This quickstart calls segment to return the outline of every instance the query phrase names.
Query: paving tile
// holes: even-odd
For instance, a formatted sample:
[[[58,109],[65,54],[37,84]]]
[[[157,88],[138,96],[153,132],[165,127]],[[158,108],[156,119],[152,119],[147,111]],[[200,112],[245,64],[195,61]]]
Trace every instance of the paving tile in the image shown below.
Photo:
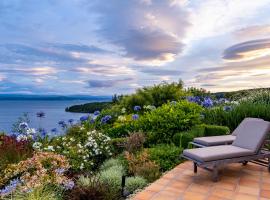
[[[203,185],[194,183],[190,185],[187,190],[190,192],[206,193],[208,193],[211,188],[211,186],[207,185]]]
[[[238,188],[238,192],[241,193],[245,194],[249,194],[253,195],[258,196],[260,192],[260,189],[258,188],[249,187],[243,186],[239,186]]]
[[[207,200],[224,200],[224,198],[212,195],[212,196],[207,197]]]
[[[174,181],[170,182],[167,186],[168,187],[170,187],[181,190],[186,190],[189,186],[190,184],[184,182],[178,181]]]
[[[223,189],[218,188],[214,189],[211,193],[211,195],[212,195],[222,198],[226,198],[224,197],[228,198],[232,198],[234,194],[234,191]]]
[[[145,188],[145,190],[157,192],[161,191],[164,187],[164,185],[157,184],[153,183],[155,184],[152,184],[149,186]]]
[[[141,192],[136,195],[133,199],[134,200],[150,200],[155,193],[156,195],[156,193],[152,191],[147,191],[145,190]]]
[[[244,194],[237,194],[234,199],[237,200],[258,200],[258,198],[259,197],[250,195]]]
[[[227,182],[218,182],[212,187],[217,188],[219,188],[229,190],[234,191],[236,187],[236,184],[232,184]]]
[[[179,194],[168,192],[170,191],[162,191],[158,193],[154,196],[153,196],[151,200],[177,200],[180,196]]]
[[[198,193],[192,192],[185,192],[183,198],[183,200],[204,200],[206,197],[206,195]]]
[[[245,178],[242,179],[242,177],[239,182],[239,185],[244,186],[250,187],[254,187],[259,188],[260,182],[258,181],[252,180],[247,178],[243,179]]]
[[[264,198],[269,198],[270,200],[270,187],[269,190],[261,190],[260,196]]]

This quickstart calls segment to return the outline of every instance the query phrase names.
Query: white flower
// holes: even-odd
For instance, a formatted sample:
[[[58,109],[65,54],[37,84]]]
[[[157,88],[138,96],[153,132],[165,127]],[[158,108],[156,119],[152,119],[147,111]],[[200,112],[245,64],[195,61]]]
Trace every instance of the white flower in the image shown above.
[[[25,135],[21,134],[17,136],[16,139],[18,141],[24,141],[28,139],[29,138]]]
[[[48,146],[46,149],[50,151],[55,151],[53,146]]]
[[[122,108],[121,111],[122,113],[126,113],[126,108]]]
[[[84,130],[85,129],[82,125],[82,127],[80,127],[80,130]]]
[[[42,145],[42,143],[38,142],[34,142],[32,146],[34,149],[40,150],[40,149]]]
[[[32,135],[36,134],[36,130],[33,128],[28,128],[26,131],[27,135]]]

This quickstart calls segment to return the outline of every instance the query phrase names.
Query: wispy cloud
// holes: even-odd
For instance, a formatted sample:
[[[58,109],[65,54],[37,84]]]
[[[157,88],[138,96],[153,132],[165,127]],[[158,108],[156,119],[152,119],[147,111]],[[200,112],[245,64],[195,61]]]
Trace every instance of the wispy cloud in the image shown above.
[[[270,39],[263,39],[259,40],[255,40],[249,41],[243,43],[237,44],[228,48],[224,51],[224,56],[222,57],[226,60],[231,61],[244,61],[251,60],[262,57],[270,55]]]

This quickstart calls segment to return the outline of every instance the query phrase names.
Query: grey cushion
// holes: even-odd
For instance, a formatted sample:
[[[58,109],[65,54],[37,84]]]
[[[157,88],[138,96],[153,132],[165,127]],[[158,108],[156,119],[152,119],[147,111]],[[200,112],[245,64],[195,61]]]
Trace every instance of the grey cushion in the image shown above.
[[[253,152],[257,153],[261,147],[266,137],[270,130],[270,122],[265,121],[261,120],[253,120],[251,121],[247,121],[249,122],[244,124],[246,125],[242,127],[240,132],[237,135],[232,145],[235,146],[251,150]]]
[[[219,145],[221,146],[216,146],[208,147],[193,149],[187,149],[183,151],[183,155],[194,160],[201,162],[211,161],[225,159],[240,157],[249,155],[253,155],[255,154],[251,151],[247,149],[242,148],[230,145]]]
[[[257,120],[262,121],[263,121],[263,119],[257,118],[252,118],[248,117],[243,120],[242,121],[232,133],[232,135],[236,136],[238,133],[242,132],[242,131],[245,127],[246,124],[253,121],[259,121]]]
[[[200,137],[194,138],[194,140],[193,141],[199,144],[206,146],[214,146],[219,145],[232,144],[236,137],[237,136],[229,135],[222,135],[220,136],[216,136],[204,137]]]

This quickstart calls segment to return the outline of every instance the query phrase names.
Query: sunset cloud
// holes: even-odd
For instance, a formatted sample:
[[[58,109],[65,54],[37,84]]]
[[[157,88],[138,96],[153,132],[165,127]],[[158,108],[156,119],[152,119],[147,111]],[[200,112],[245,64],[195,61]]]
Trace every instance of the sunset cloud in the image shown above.
[[[223,57],[225,60],[237,62],[235,61],[246,61],[251,60],[262,57],[270,55],[270,39],[262,39],[260,40],[255,40],[249,41],[242,43],[234,45],[228,48],[224,51],[224,55]]]
[[[1,0],[0,8],[0,93],[17,93],[15,92],[46,94],[79,94],[110,95],[116,93],[122,94],[132,93],[136,88],[157,84],[164,80],[170,82],[182,79],[187,87],[191,86],[202,87],[212,91],[243,89],[255,87],[269,87],[270,81],[270,0],[250,1],[237,0],[229,1],[210,0],[200,1],[176,0],[133,0],[125,1],[113,0],[109,1],[101,0],[80,0],[58,1],[44,0],[40,2],[29,0],[25,2],[14,0]]]

